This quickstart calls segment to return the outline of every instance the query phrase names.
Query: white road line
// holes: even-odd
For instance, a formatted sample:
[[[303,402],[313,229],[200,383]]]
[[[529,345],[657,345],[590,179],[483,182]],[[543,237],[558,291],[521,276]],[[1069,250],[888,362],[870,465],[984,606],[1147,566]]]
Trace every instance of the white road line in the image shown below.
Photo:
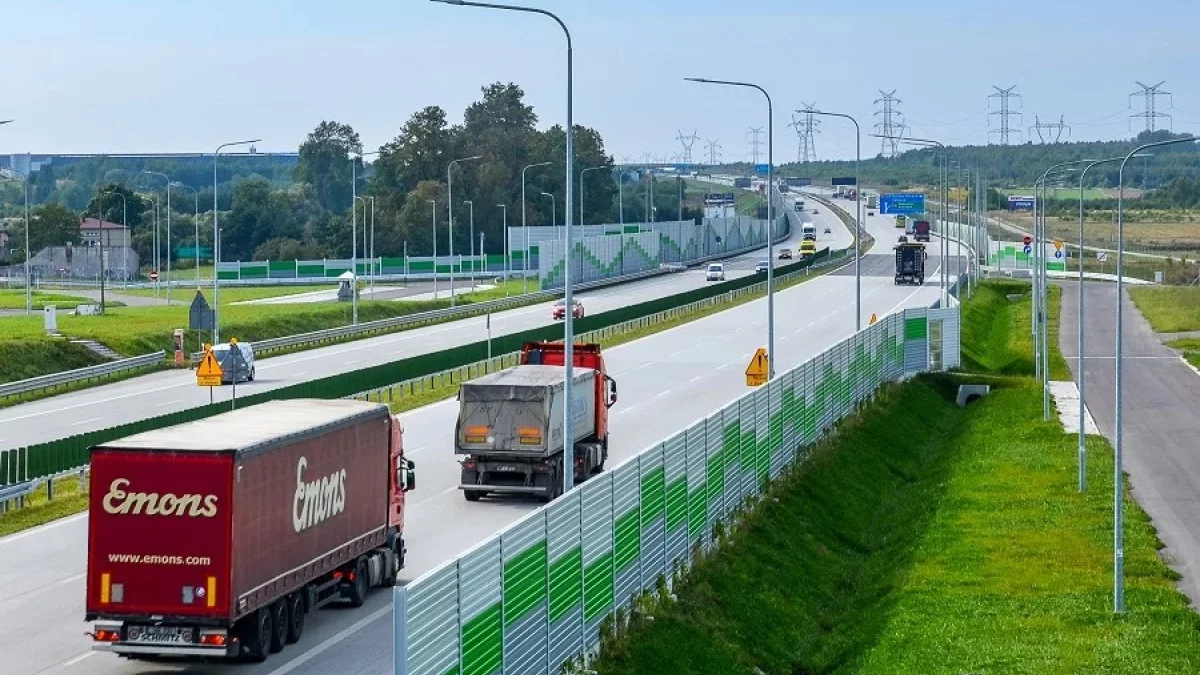
[[[48,523],[44,525],[11,535],[0,539],[0,545],[11,543],[29,537],[41,534],[48,530],[72,523],[88,516],[85,512]]]
[[[77,664],[94,655],[96,652],[90,651],[84,653],[65,662],[63,665],[64,668],[68,668]]]
[[[294,670],[345,639],[356,633],[371,623],[392,612],[392,605],[390,600],[388,604],[308,650],[296,658],[271,672],[266,675],[284,675]]]
[[[98,417],[96,418],[91,418],[72,423],[71,426],[76,426],[102,420],[104,418]]]
[[[56,583],[60,585],[66,585],[82,579],[85,577],[85,573],[80,573],[65,578]]]
[[[660,397],[670,394],[672,390],[666,390],[657,394],[655,398]]]
[[[162,407],[170,405],[173,405],[181,402],[181,400],[172,400],[174,401],[170,401],[162,403],[156,404],[156,407]]]

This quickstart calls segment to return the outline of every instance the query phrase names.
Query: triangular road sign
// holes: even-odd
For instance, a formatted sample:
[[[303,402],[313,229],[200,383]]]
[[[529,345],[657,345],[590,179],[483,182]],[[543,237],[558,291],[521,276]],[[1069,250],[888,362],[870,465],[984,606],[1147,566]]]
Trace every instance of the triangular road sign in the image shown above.
[[[204,356],[201,360],[196,372],[198,386],[221,386],[221,382],[223,374],[221,366],[211,351],[211,346],[206,348]]]
[[[869,321],[869,325],[873,325],[877,323],[878,319],[876,314],[872,312],[872,314]]]
[[[764,348],[759,348],[752,358],[745,372],[747,386],[760,386],[766,383],[769,375],[769,358]]]

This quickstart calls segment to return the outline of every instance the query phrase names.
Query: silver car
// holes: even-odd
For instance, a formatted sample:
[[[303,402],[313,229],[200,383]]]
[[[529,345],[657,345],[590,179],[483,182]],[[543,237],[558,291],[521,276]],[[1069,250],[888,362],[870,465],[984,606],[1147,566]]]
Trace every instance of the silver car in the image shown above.
[[[228,343],[223,343],[213,346],[212,351],[214,357],[222,366],[222,383],[233,383],[232,371],[227,362],[232,345]],[[247,342],[237,342],[237,347],[246,363],[248,370],[244,377],[238,378],[238,382],[254,381],[256,374],[253,346]]]
[[[706,273],[706,281],[726,281],[724,266],[718,263],[713,263],[708,266]]]

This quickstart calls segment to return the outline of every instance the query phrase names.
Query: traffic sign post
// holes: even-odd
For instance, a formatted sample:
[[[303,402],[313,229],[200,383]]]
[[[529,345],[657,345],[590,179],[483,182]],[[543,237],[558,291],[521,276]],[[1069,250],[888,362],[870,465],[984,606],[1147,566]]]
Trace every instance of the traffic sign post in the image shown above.
[[[759,348],[752,358],[745,372],[747,386],[754,387],[760,386],[767,383],[769,375],[769,358],[765,348]]]
[[[232,384],[231,409],[236,409],[236,388],[237,382],[241,379],[248,379],[249,373],[249,366],[244,357],[239,346],[237,338],[231,338],[229,342],[230,348],[222,364],[222,370],[229,373],[229,378]]]
[[[198,386],[210,388],[210,403],[212,403],[213,396],[212,387],[217,387],[221,386],[223,376],[223,372],[220,364],[212,353],[212,344],[204,344],[204,355],[201,360],[196,372]]]

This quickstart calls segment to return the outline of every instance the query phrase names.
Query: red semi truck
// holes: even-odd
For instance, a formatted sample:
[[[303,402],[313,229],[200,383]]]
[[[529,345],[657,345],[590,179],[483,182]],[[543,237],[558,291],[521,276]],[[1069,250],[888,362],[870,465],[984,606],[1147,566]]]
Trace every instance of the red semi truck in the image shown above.
[[[93,648],[131,658],[158,657],[240,658],[257,662],[302,637],[306,614],[335,601],[361,606],[370,587],[392,585],[404,563],[404,494],[415,487],[414,463],[404,458],[400,423],[383,405],[356,401],[298,399],[266,403],[105,443],[91,449],[86,621],[94,621]]]

